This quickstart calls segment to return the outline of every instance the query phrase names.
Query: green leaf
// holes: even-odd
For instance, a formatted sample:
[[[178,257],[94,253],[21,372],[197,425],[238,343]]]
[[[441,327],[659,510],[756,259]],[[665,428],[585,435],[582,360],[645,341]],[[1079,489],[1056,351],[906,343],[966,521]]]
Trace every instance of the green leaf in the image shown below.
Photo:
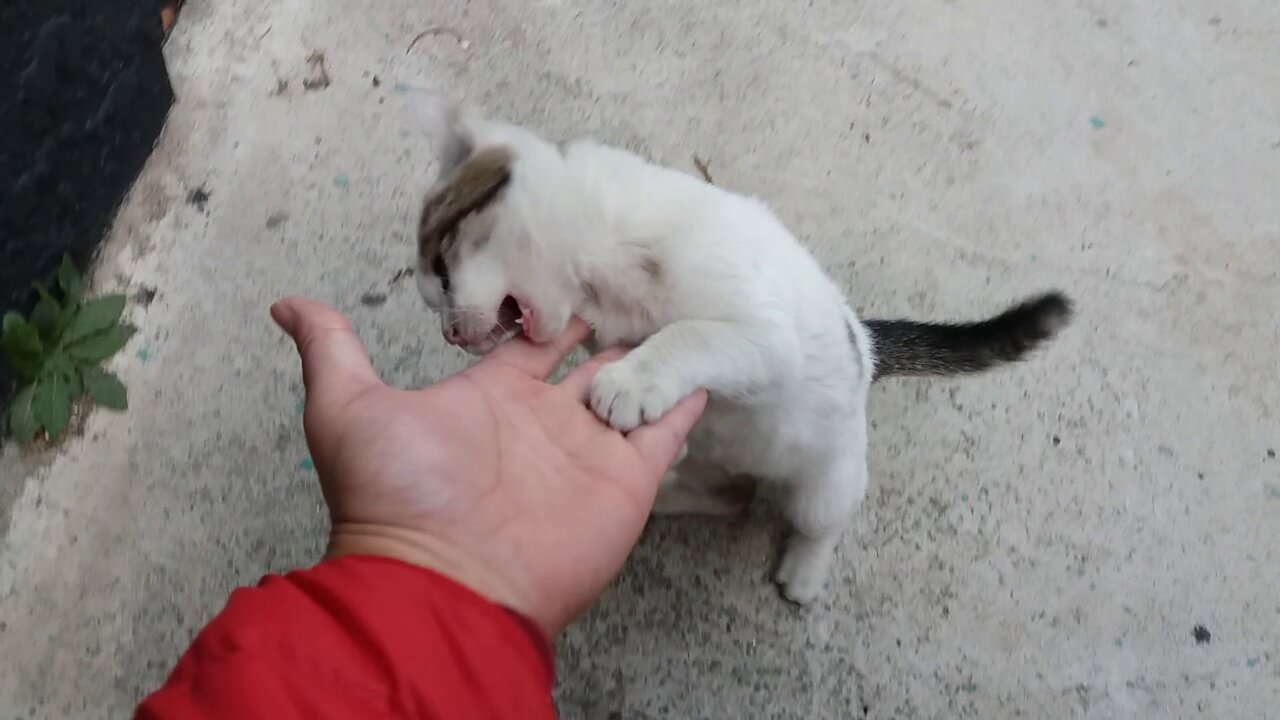
[[[85,392],[80,372],[70,359],[60,353],[53,356],[47,360],[43,369],[44,376],[48,377],[56,374],[66,382],[69,395],[74,399]]]
[[[80,339],[110,328],[118,322],[124,309],[126,299],[124,295],[118,294],[94,299],[85,303],[75,315],[65,334],[64,341],[68,343],[72,343]]]
[[[42,349],[42,344],[35,330],[20,313],[12,311],[4,315],[2,323],[2,336],[6,349],[13,348],[20,353],[39,355]]]
[[[127,323],[110,327],[102,331],[67,344],[65,348],[66,353],[71,359],[80,363],[90,363],[102,361],[112,356],[125,346],[137,329]]]
[[[51,346],[56,345],[62,328],[62,309],[59,303],[44,289],[38,287],[41,297],[30,318],[44,344]]]
[[[72,399],[65,379],[55,373],[40,380],[34,389],[34,409],[36,419],[45,429],[50,438],[55,438],[64,430],[70,419],[70,407]]]
[[[64,254],[58,273],[58,282],[64,294],[65,303],[68,308],[75,307],[79,303],[82,296],[82,287],[80,274],[69,256]]]
[[[36,385],[27,386],[20,390],[14,398],[9,411],[9,432],[16,441],[24,444],[32,440],[40,428],[40,424],[36,417],[34,406],[34,400]]]
[[[97,405],[114,410],[127,410],[127,397],[125,387],[116,376],[97,367],[87,366],[82,369],[83,385],[88,394]]]
[[[16,312],[9,312],[4,316],[0,336],[0,346],[13,366],[27,379],[33,379],[39,373],[43,346],[37,330]]]
[[[79,308],[78,301],[75,304],[68,299],[66,304],[62,306],[59,322],[59,339],[61,340]]]

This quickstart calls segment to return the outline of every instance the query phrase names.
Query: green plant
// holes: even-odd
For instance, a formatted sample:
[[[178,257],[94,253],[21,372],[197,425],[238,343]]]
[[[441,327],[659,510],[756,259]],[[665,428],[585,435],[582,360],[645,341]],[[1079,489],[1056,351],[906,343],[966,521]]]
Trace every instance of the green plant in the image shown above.
[[[96,405],[117,410],[127,409],[126,391],[119,379],[99,366],[122,348],[137,329],[120,320],[126,301],[124,295],[110,295],[83,301],[81,275],[69,258],[65,257],[57,273],[58,297],[41,285],[36,286],[40,299],[28,318],[15,311],[4,314],[0,345],[9,363],[27,383],[14,397],[8,416],[8,431],[18,442],[27,443],[42,430],[51,438],[60,434],[69,423],[73,402],[86,394]]]

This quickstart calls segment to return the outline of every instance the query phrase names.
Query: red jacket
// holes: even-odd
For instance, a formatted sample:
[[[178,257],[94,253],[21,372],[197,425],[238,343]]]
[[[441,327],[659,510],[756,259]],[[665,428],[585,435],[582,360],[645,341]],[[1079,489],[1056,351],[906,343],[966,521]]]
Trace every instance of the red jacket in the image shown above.
[[[394,560],[371,557],[345,557],[282,576],[266,576],[257,587],[234,590],[224,610],[200,632],[163,687],[144,700],[136,714],[143,720],[181,718],[344,718],[555,718],[552,700],[553,662],[548,641],[533,623],[434,572]]]

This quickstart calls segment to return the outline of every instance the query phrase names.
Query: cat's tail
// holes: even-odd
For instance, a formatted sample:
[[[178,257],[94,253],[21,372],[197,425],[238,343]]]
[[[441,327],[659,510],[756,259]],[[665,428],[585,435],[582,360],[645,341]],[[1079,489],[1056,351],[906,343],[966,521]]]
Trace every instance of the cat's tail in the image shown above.
[[[1070,300],[1058,292],[1052,292],[1024,301],[992,318],[972,323],[926,323],[903,320],[866,320],[865,324],[871,336],[874,360],[874,379],[895,375],[946,375],[980,372],[1001,364],[1020,360],[1042,343],[1050,339],[1070,321],[1073,309]]]

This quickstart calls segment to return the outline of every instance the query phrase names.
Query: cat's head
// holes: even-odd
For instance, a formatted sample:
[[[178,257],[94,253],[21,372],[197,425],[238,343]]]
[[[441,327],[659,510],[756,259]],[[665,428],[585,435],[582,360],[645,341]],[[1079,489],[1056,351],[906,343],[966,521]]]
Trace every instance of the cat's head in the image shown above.
[[[552,182],[561,159],[556,147],[520,127],[450,115],[443,131],[441,178],[427,194],[418,228],[416,284],[427,305],[440,314],[442,332],[446,341],[476,355],[487,353],[511,337],[523,333],[535,342],[545,342],[559,335],[569,320],[573,302],[565,257],[537,211],[548,203],[546,182]]]

